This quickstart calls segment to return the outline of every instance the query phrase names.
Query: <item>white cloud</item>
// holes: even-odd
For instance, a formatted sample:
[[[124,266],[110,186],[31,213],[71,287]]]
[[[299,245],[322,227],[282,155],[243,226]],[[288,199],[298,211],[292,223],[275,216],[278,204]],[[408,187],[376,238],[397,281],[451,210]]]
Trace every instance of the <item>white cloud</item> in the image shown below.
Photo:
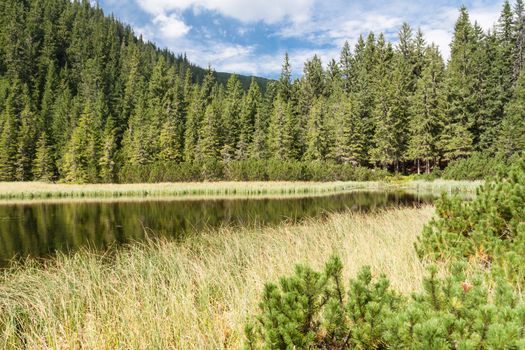
[[[174,14],[167,15],[159,14],[153,19],[153,23],[159,27],[160,34],[165,38],[170,39],[182,37],[188,33],[191,27],[187,25],[180,19],[178,15]]]
[[[249,2],[245,0],[136,0],[139,5],[147,12],[155,15],[169,13],[173,11],[184,11],[190,9],[198,12],[202,9],[219,12],[222,15],[233,18],[246,23],[261,21],[269,24],[273,24],[285,19],[290,19],[291,21],[299,23],[307,21],[310,17],[310,10],[315,0],[250,0]]]
[[[338,0],[134,0],[150,17],[151,22],[135,29],[148,40],[156,40],[158,44],[166,46],[177,53],[186,52],[190,60],[202,66],[212,65],[216,70],[258,75],[275,76],[280,70],[284,53],[288,49],[294,73],[298,75],[302,73],[304,61],[317,53],[325,64],[332,58],[337,59],[343,42],[347,40],[354,46],[360,34],[385,32],[389,40],[397,41],[396,33],[404,21],[423,30],[427,42],[438,45],[445,58],[449,57],[449,46],[461,1],[423,1],[395,0],[388,2],[377,0],[360,1]],[[228,33],[222,25],[228,22],[221,20],[219,24],[211,22],[207,25],[189,24],[184,19],[185,11],[192,11],[196,17],[204,11],[211,11],[219,15],[240,21],[235,30],[237,37],[247,38],[255,23],[264,22],[268,37],[263,39],[267,46],[274,46],[277,52],[270,54],[261,53],[256,42],[252,45],[241,45],[233,38],[228,40]],[[491,29],[499,16],[503,0],[465,0],[472,20],[477,22],[486,30]],[[105,0],[115,2],[125,0]],[[293,41],[291,48],[286,46]],[[272,40],[276,42],[267,44]]]

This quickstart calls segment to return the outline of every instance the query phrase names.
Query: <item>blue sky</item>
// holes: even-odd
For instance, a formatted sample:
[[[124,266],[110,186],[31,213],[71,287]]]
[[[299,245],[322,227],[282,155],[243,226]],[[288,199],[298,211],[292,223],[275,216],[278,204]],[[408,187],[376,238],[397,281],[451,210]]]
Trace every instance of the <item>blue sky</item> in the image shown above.
[[[211,65],[216,70],[275,78],[279,73],[284,53],[288,50],[295,75],[301,75],[304,61],[317,53],[326,64],[329,59],[338,57],[345,39],[354,45],[360,33],[375,32],[384,32],[391,41],[396,41],[396,33],[404,21],[423,30],[427,41],[437,44],[446,58],[449,54],[449,44],[459,7],[464,4],[468,7],[471,17],[487,30],[492,28],[502,8],[503,0],[436,0],[432,1],[408,0],[379,1],[373,0],[169,0],[99,0],[99,4],[107,14],[112,13],[120,20],[131,25],[135,31],[162,48],[166,47],[176,53],[186,53],[190,61],[203,66]]]

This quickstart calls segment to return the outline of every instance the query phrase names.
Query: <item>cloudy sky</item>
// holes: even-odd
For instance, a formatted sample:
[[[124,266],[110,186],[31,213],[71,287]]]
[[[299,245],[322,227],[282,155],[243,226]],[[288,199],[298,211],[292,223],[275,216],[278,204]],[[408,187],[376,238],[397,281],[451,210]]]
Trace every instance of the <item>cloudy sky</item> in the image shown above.
[[[99,4],[108,14],[113,13],[116,17],[132,26],[138,34],[162,47],[166,47],[176,53],[186,53],[189,60],[202,66],[210,65],[217,70],[262,76],[273,78],[278,75],[284,53],[289,52],[295,75],[301,74],[303,62],[315,54],[319,54],[325,63],[332,58],[337,58],[343,43],[346,39],[353,45],[360,33],[375,32],[384,32],[391,41],[395,41],[398,28],[405,20],[415,28],[421,27],[428,42],[434,42],[440,47],[445,57],[449,55],[449,44],[459,7],[464,4],[468,7],[471,17],[487,30],[491,28],[499,16],[503,0],[434,0],[430,1],[416,0],[397,0],[387,1],[365,0],[99,0]]]

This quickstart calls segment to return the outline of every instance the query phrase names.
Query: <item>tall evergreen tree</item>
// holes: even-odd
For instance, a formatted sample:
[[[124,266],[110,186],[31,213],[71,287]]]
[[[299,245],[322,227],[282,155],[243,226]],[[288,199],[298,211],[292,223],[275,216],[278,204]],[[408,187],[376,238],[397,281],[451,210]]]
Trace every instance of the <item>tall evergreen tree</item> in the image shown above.
[[[221,146],[220,133],[221,128],[220,111],[220,107],[215,103],[211,103],[206,109],[199,134],[198,149],[199,150],[198,157],[203,160],[214,160],[219,159]]]
[[[249,147],[253,141],[254,127],[256,115],[261,101],[261,94],[258,85],[253,78],[250,87],[243,99],[242,108],[240,113],[239,130],[239,139],[237,147],[237,159],[246,159],[248,156]]]
[[[93,118],[93,112],[89,105],[86,105],[82,114],[67,146],[67,150],[63,158],[63,172],[67,181],[81,183],[93,183],[98,182],[98,166],[99,162],[98,149],[98,138],[96,134],[97,130],[91,126],[91,121]]]
[[[518,78],[522,69],[525,57],[525,6],[523,0],[517,0],[514,7],[513,32],[513,40],[514,44],[513,51],[513,59],[512,80],[515,82]]]
[[[19,181],[26,181],[32,179],[32,165],[34,157],[35,146],[36,142],[35,138],[37,133],[36,126],[37,119],[33,112],[29,101],[29,97],[26,96],[26,99],[24,108],[20,114],[20,126],[18,136],[18,143],[16,159],[17,159],[16,170],[16,179]]]
[[[512,99],[507,106],[505,110],[505,116],[501,128],[501,132],[498,141],[498,150],[508,156],[516,153],[525,151],[525,71],[522,71],[517,83]]]
[[[328,133],[326,119],[326,113],[327,115],[326,106],[327,102],[323,97],[315,100],[309,114],[306,135],[306,151],[304,155],[304,160],[324,160],[328,152]]]
[[[269,129],[269,137],[268,141],[270,153],[273,158],[281,160],[289,160],[294,159],[295,154],[293,148],[293,143],[296,125],[293,125],[294,118],[290,102],[285,102],[279,94],[275,100],[273,112],[271,117]]]
[[[417,82],[416,91],[412,99],[411,109],[412,119],[410,125],[410,137],[407,152],[407,158],[415,160],[417,167],[417,173],[421,172],[422,162],[425,166],[426,172],[429,173],[431,164],[438,156],[440,151],[437,147],[437,142],[439,135],[440,125],[443,115],[442,85],[445,67],[441,56],[437,47],[433,46],[427,49],[425,56],[425,65],[424,65],[421,78]]]
[[[224,138],[224,145],[221,151],[222,158],[225,160],[232,160],[236,154],[237,144],[239,141],[239,124],[240,120],[243,94],[241,84],[236,75],[233,74],[228,81],[226,89],[226,97],[222,113],[223,117],[222,119],[223,123],[222,127]],[[243,117],[250,117],[246,115],[243,115]],[[243,123],[247,121],[244,119]],[[251,87],[250,90],[254,90]]]
[[[33,171],[33,179],[35,180],[48,182],[55,180],[55,167],[52,150],[48,143],[48,140],[46,132],[43,132],[40,137],[37,143],[35,159],[34,158],[32,173]]]
[[[443,151],[443,159],[447,161],[468,156],[473,149],[474,136],[471,131],[476,128],[478,117],[478,102],[476,96],[477,73],[474,69],[475,65],[473,61],[477,43],[473,26],[471,25],[467,9],[462,7],[455,27],[453,40],[451,44],[451,57],[448,64],[445,81],[445,90],[447,94],[443,133],[440,142],[440,146]]]
[[[289,61],[289,56],[287,51],[285,55],[282,67],[281,74],[279,78],[279,96],[287,102],[290,98],[292,93],[291,78],[292,73],[291,70],[291,65]]]
[[[100,171],[100,179],[104,182],[108,183],[112,183],[116,181],[117,152],[116,133],[116,129],[114,125],[115,124],[111,115],[107,120],[101,140],[101,144],[99,164],[98,164]]]

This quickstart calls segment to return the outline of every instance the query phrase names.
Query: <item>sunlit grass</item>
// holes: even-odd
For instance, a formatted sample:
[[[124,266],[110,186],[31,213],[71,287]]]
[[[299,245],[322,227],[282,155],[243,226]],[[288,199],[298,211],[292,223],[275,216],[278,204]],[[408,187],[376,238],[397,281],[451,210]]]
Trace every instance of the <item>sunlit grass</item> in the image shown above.
[[[323,220],[311,220],[299,225],[284,224],[274,228],[248,229],[223,228],[194,236],[182,242],[160,242],[134,245],[117,253],[115,257],[104,257],[85,251],[68,257],[62,255],[43,266],[31,263],[4,271],[0,281],[0,348],[55,349],[236,349],[241,346],[243,326],[247,317],[254,313],[265,282],[274,281],[280,276],[290,273],[296,263],[307,263],[319,269],[333,252],[342,256],[347,278],[354,275],[364,265],[371,265],[374,273],[384,272],[390,278],[394,288],[407,294],[420,287],[425,268],[416,255],[413,246],[415,239],[434,212],[432,206],[419,209],[399,209],[371,214],[334,214]]]
[[[482,182],[456,181],[437,180],[432,182],[417,181],[383,182],[215,182],[193,183],[165,183],[143,184],[55,184],[39,182],[0,182],[0,200],[8,200],[59,199],[122,198],[170,197],[171,196],[183,197],[228,196],[307,195],[334,193],[360,189],[373,190],[396,189],[405,189],[431,191],[473,191]]]

